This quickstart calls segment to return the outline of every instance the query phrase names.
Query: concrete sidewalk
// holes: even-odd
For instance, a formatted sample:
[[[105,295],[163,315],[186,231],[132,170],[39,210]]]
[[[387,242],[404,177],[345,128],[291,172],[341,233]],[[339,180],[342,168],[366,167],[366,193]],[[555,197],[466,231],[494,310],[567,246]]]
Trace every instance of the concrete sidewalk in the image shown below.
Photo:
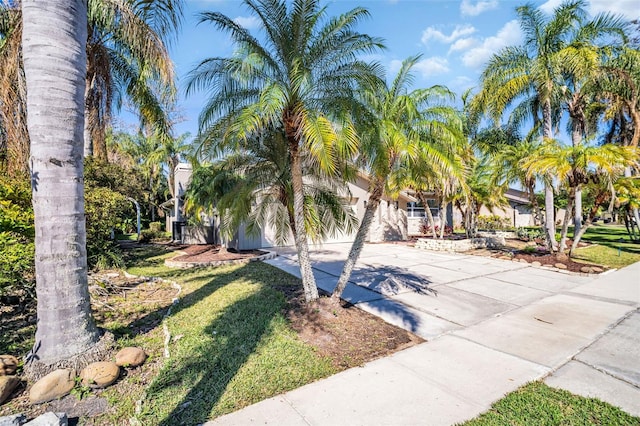
[[[519,263],[471,256],[426,252],[403,246],[380,244],[366,246],[344,298],[360,307],[426,338],[428,342],[302,387],[219,418],[206,424],[354,425],[418,424],[447,425],[468,420],[487,410],[494,401],[530,381],[544,378],[549,385],[564,388],[578,394],[597,397],[620,407],[631,414],[640,415],[640,263],[602,276],[581,276],[535,268]],[[333,288],[349,246],[327,245],[313,250],[314,268],[319,287],[329,291]],[[268,262],[299,276],[294,254],[283,248],[280,257]]]

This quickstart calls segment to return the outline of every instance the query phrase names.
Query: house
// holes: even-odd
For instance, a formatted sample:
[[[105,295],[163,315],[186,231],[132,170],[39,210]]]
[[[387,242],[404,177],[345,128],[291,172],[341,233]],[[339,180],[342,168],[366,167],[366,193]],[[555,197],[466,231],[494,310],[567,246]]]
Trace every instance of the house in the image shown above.
[[[189,226],[183,213],[184,195],[189,183],[192,172],[191,164],[181,163],[176,167],[175,176],[175,199],[170,200],[162,205],[166,212],[166,231],[171,232],[174,240],[186,243],[219,243],[218,218],[202,218],[205,223],[201,226]],[[417,202],[415,198],[406,193],[401,193],[396,201],[386,197],[381,201],[371,226],[368,241],[376,242],[394,240],[404,240],[408,238],[408,226],[407,213],[409,204]],[[240,250],[275,247],[275,231],[269,227],[261,229],[260,235],[249,235],[242,226],[228,245]],[[368,197],[369,178],[362,172],[353,184],[349,182],[348,186],[352,196],[350,202],[353,210],[359,221],[363,218]],[[325,243],[352,242],[355,237],[355,232],[351,234],[341,233],[326,240]],[[294,244],[292,237],[289,243]]]
[[[412,236],[421,235],[422,227],[425,222],[426,210],[410,192],[402,191],[396,200],[386,197],[382,199],[371,225],[367,241],[374,242],[405,240]],[[188,186],[192,171],[191,164],[181,163],[176,167],[175,178],[175,190],[176,198],[167,202],[163,206],[167,212],[166,219],[166,232],[171,232],[175,241],[192,244],[205,243],[220,243],[218,230],[219,225],[217,217],[202,217],[199,226],[188,226],[183,214],[184,194]],[[512,219],[514,226],[526,226],[533,225],[533,218],[528,208],[528,200],[524,192],[510,188],[505,194],[510,206],[490,211],[483,207],[481,215],[496,215]],[[244,228],[240,227],[231,241],[226,242],[228,246],[241,250],[276,247],[275,230],[268,227],[261,229],[259,235],[249,235]],[[351,194],[350,203],[359,223],[363,218],[369,196],[368,190],[370,181],[366,173],[360,173],[355,182],[347,184]],[[446,223],[459,227],[462,223],[461,214],[450,206],[446,214]],[[355,237],[355,230],[351,235],[344,232],[327,239],[324,243],[352,242]],[[428,204],[437,226],[440,224],[440,212],[434,200],[429,199]],[[289,244],[294,245],[292,236]]]

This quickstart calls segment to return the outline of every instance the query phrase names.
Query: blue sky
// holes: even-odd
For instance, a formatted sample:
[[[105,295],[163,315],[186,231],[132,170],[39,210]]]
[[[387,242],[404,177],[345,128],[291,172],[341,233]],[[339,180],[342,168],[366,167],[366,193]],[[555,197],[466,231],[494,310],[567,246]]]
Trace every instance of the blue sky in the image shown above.
[[[372,17],[360,25],[357,30],[373,36],[382,37],[388,49],[370,58],[383,64],[391,76],[395,75],[402,60],[411,55],[422,54],[421,61],[414,67],[416,74],[415,87],[426,87],[436,84],[444,84],[460,95],[466,88],[474,87],[485,62],[494,53],[506,46],[520,44],[521,36],[514,9],[527,1],[521,0],[335,0],[326,2],[329,15],[339,14],[358,6],[367,7]],[[181,91],[178,106],[184,121],[176,125],[176,134],[187,132],[196,135],[198,115],[205,101],[205,93],[198,93],[185,98],[184,89],[187,74],[200,61],[209,57],[231,55],[232,47],[226,35],[218,31],[210,24],[198,24],[197,14],[202,11],[216,11],[221,12],[253,31],[259,32],[258,21],[251,16],[239,0],[187,0],[184,25],[178,40],[171,48],[171,56],[175,62]],[[610,12],[622,14],[629,19],[640,18],[640,0],[589,0],[589,13]],[[531,1],[550,13],[562,0]]]

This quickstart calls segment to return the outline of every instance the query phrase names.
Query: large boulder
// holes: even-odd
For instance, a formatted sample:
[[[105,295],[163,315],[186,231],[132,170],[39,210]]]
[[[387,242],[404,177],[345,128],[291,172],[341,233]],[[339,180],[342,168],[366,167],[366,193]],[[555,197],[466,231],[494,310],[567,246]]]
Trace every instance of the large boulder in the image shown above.
[[[0,376],[0,405],[9,397],[20,382],[20,379],[16,376]]]
[[[106,387],[114,383],[120,375],[120,367],[113,362],[106,362],[97,362],[90,364],[82,370],[80,376],[83,385],[87,385],[91,387],[97,387],[101,388]]]
[[[47,402],[61,397],[69,393],[73,388],[75,384],[75,376],[73,371],[69,369],[58,369],[48,374],[38,381],[30,388],[29,399],[32,404],[37,404]]]
[[[0,355],[0,376],[5,375],[12,375],[16,372],[19,362],[17,358],[11,355]]]
[[[143,349],[135,347],[125,347],[117,353],[115,357],[116,361],[115,361],[118,366],[127,367],[136,367],[143,364],[148,356]]]

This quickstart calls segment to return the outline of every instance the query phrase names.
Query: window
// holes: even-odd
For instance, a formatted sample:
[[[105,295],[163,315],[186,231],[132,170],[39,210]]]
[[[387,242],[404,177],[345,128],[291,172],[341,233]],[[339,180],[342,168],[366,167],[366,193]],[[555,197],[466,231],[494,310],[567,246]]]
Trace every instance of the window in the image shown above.
[[[426,217],[425,210],[423,206],[420,202],[407,202],[407,218],[422,218]],[[431,199],[427,200],[430,209],[433,216],[438,216],[439,212],[439,208],[436,205],[436,201]]]

